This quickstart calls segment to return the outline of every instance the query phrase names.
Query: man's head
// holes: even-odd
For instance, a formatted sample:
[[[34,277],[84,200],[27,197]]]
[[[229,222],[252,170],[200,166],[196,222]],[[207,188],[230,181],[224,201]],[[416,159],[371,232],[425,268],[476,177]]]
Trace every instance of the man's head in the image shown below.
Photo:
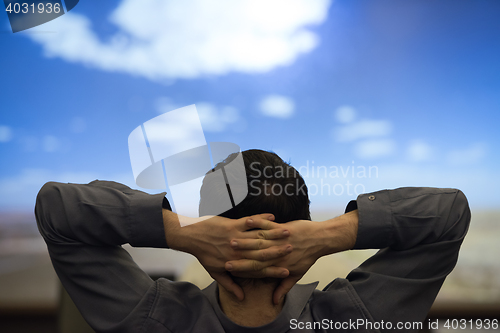
[[[272,213],[275,217],[275,222],[286,222],[294,220],[310,220],[308,191],[303,179],[295,168],[286,163],[275,153],[254,149],[241,152],[241,155],[246,173],[246,184],[237,177],[244,177],[239,167],[230,167],[230,163],[238,158],[239,153],[230,154],[224,161],[217,164],[213,170],[209,171],[204,179],[200,192],[200,198],[199,215],[217,215],[233,219],[264,213]],[[232,191],[227,183],[232,184],[238,183],[248,187],[248,192],[243,200],[227,211],[220,213],[220,209],[227,201],[227,194]],[[271,278],[258,279],[238,278],[234,277],[235,282],[242,286],[251,284],[255,286],[276,286],[279,280]],[[212,173],[216,172],[221,169],[226,181],[222,182],[220,177],[208,177]]]
[[[200,192],[200,205],[199,210],[200,216],[207,215],[218,215],[234,219],[262,213],[272,213],[275,217],[275,222],[286,222],[294,220],[310,220],[308,191],[304,181],[296,169],[285,162],[275,153],[254,149],[241,152],[246,172],[246,180],[249,192],[243,200],[232,208],[220,214],[214,211],[214,207],[220,207],[220,201],[228,190],[226,184],[209,177],[204,179]],[[206,175],[223,168],[225,176],[229,181],[241,175],[234,172],[232,167],[225,167],[239,155],[235,153],[228,156],[224,161],[217,164],[214,169]]]

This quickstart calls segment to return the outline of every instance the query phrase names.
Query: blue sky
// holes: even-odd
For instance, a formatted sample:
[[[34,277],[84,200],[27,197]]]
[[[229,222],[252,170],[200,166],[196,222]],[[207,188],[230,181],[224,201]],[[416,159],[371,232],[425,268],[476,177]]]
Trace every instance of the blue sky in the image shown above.
[[[6,13],[0,14],[1,77],[0,150],[0,210],[31,210],[38,190],[46,181],[85,182],[98,178],[121,181],[134,186],[127,144],[129,132],[144,122],[164,112],[190,104],[198,105],[207,141],[227,141],[236,143],[243,149],[257,148],[275,151],[305,173],[314,166],[325,166],[331,174],[327,177],[305,177],[311,191],[317,191],[311,198],[315,210],[340,209],[358,192],[405,186],[459,187],[466,193],[473,208],[499,209],[496,191],[500,184],[498,173],[500,136],[500,2],[493,0],[388,1],[278,1],[272,6],[256,0],[251,7],[244,7],[249,2],[213,1],[210,8],[201,7],[201,1],[99,1],[81,1],[69,14],[23,33],[11,34]],[[371,166],[378,170],[371,177],[348,174],[335,177],[330,172],[355,167],[356,172]]]

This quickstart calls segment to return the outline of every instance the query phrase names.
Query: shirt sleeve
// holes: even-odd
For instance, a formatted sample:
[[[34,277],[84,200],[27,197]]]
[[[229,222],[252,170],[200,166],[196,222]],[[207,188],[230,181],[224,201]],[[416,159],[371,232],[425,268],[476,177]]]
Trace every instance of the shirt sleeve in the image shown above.
[[[134,319],[129,316],[143,299],[150,288],[154,288],[154,284],[147,274],[140,269],[121,245],[127,243],[133,246],[167,248],[162,217],[162,204],[169,207],[164,198],[165,193],[154,195],[131,189],[119,183],[102,181],[95,181],[88,184],[66,184],[50,182],[44,185],[37,196],[35,214],[39,230],[46,242],[51,259],[56,272],[63,285],[90,326],[100,332],[119,332],[123,326],[133,320],[140,320],[141,314],[134,314]],[[142,318],[148,317],[146,312]]]
[[[351,272],[347,277],[361,299],[376,321],[392,322],[394,328],[397,322],[420,322],[424,320],[447,275],[453,270],[457,261],[460,246],[467,232],[471,216],[466,196],[459,190],[453,189],[419,188],[402,188],[394,190],[386,190],[360,195],[356,202],[349,203],[346,211],[358,209],[359,217],[358,234],[355,249],[382,249]]]

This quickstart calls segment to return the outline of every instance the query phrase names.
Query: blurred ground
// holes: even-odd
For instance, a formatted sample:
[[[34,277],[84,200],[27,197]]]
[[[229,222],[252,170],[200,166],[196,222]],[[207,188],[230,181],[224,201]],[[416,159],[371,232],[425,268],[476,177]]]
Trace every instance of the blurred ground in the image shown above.
[[[15,315],[19,323],[23,321],[22,313],[30,314],[31,321],[38,315],[49,314],[57,311],[60,290],[57,277],[50,263],[45,244],[39,235],[32,214],[11,214],[0,217],[0,319],[10,314]],[[454,271],[447,279],[433,308],[438,313],[460,312],[464,307],[476,314],[493,309],[500,309],[500,262],[497,257],[500,252],[500,211],[495,211],[473,212],[471,227],[462,248],[459,261]],[[202,288],[213,281],[192,256],[182,253],[168,250],[146,249],[136,249],[126,246],[140,266],[151,275],[172,275],[194,283]],[[369,251],[353,251],[321,258],[302,279],[301,283],[320,281],[318,288],[322,288],[336,277],[344,277],[375,251]],[[317,220],[326,219],[326,214],[317,214],[313,217]]]

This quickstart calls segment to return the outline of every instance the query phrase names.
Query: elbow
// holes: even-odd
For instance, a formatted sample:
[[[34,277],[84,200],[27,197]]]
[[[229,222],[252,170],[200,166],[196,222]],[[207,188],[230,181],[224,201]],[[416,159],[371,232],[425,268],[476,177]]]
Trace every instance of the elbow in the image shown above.
[[[467,199],[465,195],[461,190],[457,190],[456,196],[450,212],[450,217],[449,221],[454,223],[456,229],[458,229],[461,236],[464,237],[467,232],[470,222],[471,218],[471,214],[469,204]]]
[[[455,204],[457,212],[461,216],[469,217],[468,219],[470,222],[470,209],[468,201],[464,193],[460,190],[458,190],[455,201]]]
[[[53,221],[53,213],[56,208],[61,206],[61,195],[60,191],[58,187],[60,184],[53,182],[49,182],[44,184],[37,195],[35,207],[35,215],[39,231],[45,239],[49,229],[53,229],[49,226]]]
[[[36,200],[35,211],[43,209],[43,207],[47,206],[49,202],[52,206],[60,197],[58,187],[59,184],[55,182],[46,182],[48,183],[44,184],[38,193]]]

